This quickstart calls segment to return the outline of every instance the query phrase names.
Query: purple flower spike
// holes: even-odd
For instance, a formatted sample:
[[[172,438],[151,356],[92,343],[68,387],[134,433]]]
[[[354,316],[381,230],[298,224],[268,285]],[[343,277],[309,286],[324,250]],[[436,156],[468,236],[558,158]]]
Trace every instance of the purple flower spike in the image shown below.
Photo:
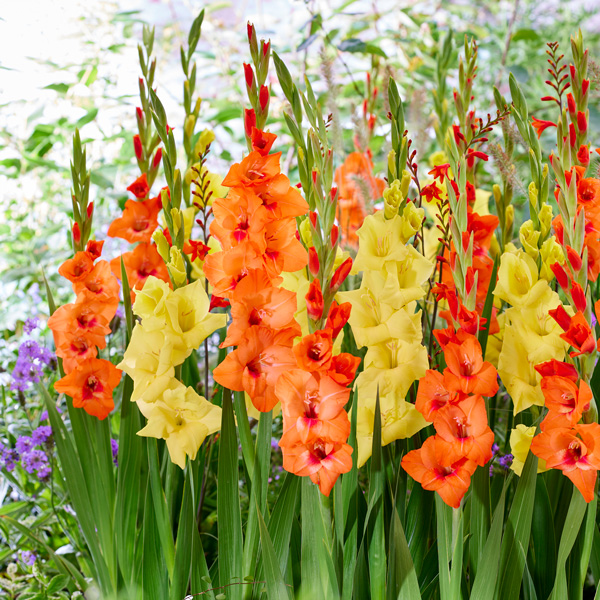
[[[36,555],[32,552],[28,551],[25,551],[21,552],[21,559],[25,564],[29,566],[33,566],[36,561]]]
[[[39,324],[39,320],[35,317],[29,317],[25,322],[23,328],[24,332],[28,335],[30,335],[34,330],[38,328]]]
[[[115,466],[118,466],[118,448],[119,448],[117,440],[113,439],[111,439],[111,446],[113,461]]]

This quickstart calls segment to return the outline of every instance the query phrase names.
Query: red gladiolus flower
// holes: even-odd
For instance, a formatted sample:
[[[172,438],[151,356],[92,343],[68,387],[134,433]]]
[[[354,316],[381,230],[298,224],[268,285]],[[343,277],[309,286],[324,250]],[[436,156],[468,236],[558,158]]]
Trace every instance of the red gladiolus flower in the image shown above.
[[[127,190],[131,192],[137,199],[141,199],[145,198],[148,194],[149,190],[148,182],[147,181],[147,177],[145,173],[144,173],[134,181],[131,185],[127,187]]]
[[[305,297],[307,304],[307,312],[310,319],[316,320],[320,319],[323,313],[324,305],[324,300],[319,280],[315,278],[310,285],[309,290]]]
[[[432,170],[427,173],[433,176],[434,180],[439,178],[441,184],[444,178],[448,178],[448,173],[450,166],[449,164],[443,164],[441,165],[435,166]]]
[[[568,363],[562,362],[555,359],[550,360],[539,364],[534,367],[537,372],[543,377],[558,376],[568,379],[576,383],[579,379],[579,375],[575,366]]]
[[[346,302],[339,305],[334,299],[330,308],[326,326],[327,329],[331,330],[333,339],[335,340],[349,319],[352,307],[351,303]]]

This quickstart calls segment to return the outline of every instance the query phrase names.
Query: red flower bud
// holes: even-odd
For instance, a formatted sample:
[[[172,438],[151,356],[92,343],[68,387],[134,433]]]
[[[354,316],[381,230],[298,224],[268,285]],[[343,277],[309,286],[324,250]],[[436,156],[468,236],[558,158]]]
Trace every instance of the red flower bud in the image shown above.
[[[334,248],[339,236],[339,230],[337,226],[333,224],[331,231],[330,237],[331,243],[331,247]]]
[[[559,304],[556,309],[550,310],[549,309],[548,313],[559,325],[564,331],[568,330],[571,322],[571,318],[568,314],[564,308],[562,304]]]
[[[162,148],[158,148],[154,156],[152,166],[153,168],[157,168],[161,161],[162,157]]]
[[[363,117],[366,118],[367,114],[367,108],[368,108],[367,104],[367,100],[365,99],[363,102]]]
[[[574,115],[576,111],[576,104],[573,96],[570,92],[567,95],[567,104],[568,110],[571,115]]]
[[[93,213],[94,209],[94,203],[92,202],[90,202],[87,207],[87,217],[88,219],[92,218]]]
[[[579,377],[577,370],[574,365],[568,363],[557,361],[555,358],[539,364],[534,367],[537,372],[543,377],[558,376],[567,378],[576,383],[578,381]]]
[[[265,42],[263,41],[262,50],[263,52],[263,56],[267,56],[270,46],[270,41]]]
[[[310,272],[313,277],[317,277],[320,269],[320,264],[317,252],[315,248],[311,246],[308,250],[308,264]]]
[[[587,93],[590,85],[590,81],[587,79],[586,79],[582,81],[581,90],[582,90],[582,94],[584,97]]]
[[[581,285],[576,282],[573,282],[570,292],[571,292],[571,297],[578,311],[583,312],[585,311],[587,304],[585,293]]]
[[[243,66],[245,75],[246,85],[250,88],[252,88],[254,81],[254,75],[253,71],[252,66],[246,63],[243,63]]]
[[[245,109],[244,113],[245,115],[245,129],[246,135],[250,138],[252,134],[252,130],[256,125],[256,115],[254,109]]]
[[[255,34],[254,33],[254,26],[249,21],[247,24],[247,34],[249,43],[251,43],[252,39]]]
[[[577,153],[577,159],[580,164],[585,167],[589,166],[590,158],[589,147],[586,145],[581,145]]]
[[[81,240],[81,232],[78,223],[74,223],[72,229],[73,241],[74,239],[75,244],[79,244]]]
[[[268,87],[263,85],[260,89],[259,96],[259,100],[260,106],[263,112],[265,111],[269,103],[270,96]]]
[[[353,263],[352,258],[347,258],[336,270],[333,275],[331,281],[330,285],[330,289],[334,292],[338,290],[347,277],[350,272],[352,268]]]
[[[577,116],[577,121],[578,129],[580,133],[585,133],[587,130],[587,120],[585,115],[582,111],[578,111]]]
[[[324,301],[319,280],[314,278],[309,287],[309,290],[305,297],[307,304],[307,311],[308,317],[314,320],[319,320],[322,316],[324,308]]]
[[[572,64],[569,65],[569,66],[571,78],[574,82],[576,78],[576,70],[574,65]]]
[[[315,184],[316,186],[317,178],[317,172],[318,171],[314,170],[312,172],[312,178],[313,184]]]
[[[574,249],[569,246],[566,247],[567,253],[567,257],[574,271],[577,272],[582,268],[582,260],[580,256]]]
[[[141,108],[140,107],[136,107],[136,117],[138,121],[143,121],[143,112]]]
[[[569,123],[569,143],[572,148],[575,148],[576,142],[576,132],[573,123]]]
[[[316,230],[317,227],[317,216],[316,212],[312,211],[310,211],[309,214],[309,218],[312,225]]]
[[[133,138],[134,151],[137,159],[142,161],[143,157],[143,149],[141,140],[139,135],[135,134]]]
[[[334,300],[330,308],[326,326],[327,329],[331,329],[332,333],[332,339],[336,339],[342,329],[348,320],[350,315],[352,306],[350,302],[343,303],[340,305]]]
[[[569,279],[567,273],[560,263],[557,262],[550,265],[550,267],[556,278],[560,286],[564,289],[568,289]]]
[[[339,189],[335,186],[333,186],[330,191],[330,196],[332,204],[334,202],[335,202],[337,196],[338,190]]]

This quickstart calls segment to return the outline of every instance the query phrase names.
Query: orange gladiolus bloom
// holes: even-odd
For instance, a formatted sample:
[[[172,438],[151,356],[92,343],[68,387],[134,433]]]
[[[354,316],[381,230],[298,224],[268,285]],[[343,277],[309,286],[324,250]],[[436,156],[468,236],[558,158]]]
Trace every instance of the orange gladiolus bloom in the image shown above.
[[[545,431],[535,437],[531,445],[531,451],[537,456],[546,461],[547,468],[555,468],[561,470],[573,483],[579,490],[587,503],[593,501],[597,472],[600,468],[600,426],[596,423],[589,424],[579,424],[569,428],[556,428]]]
[[[261,327],[253,326],[248,330],[244,344],[226,356],[222,363],[215,368],[213,372],[214,380],[221,385],[235,391],[245,391],[250,397],[255,408],[262,412],[268,412],[277,404],[278,399],[275,393],[275,385],[279,376],[284,372],[295,367],[296,363],[291,347],[291,341],[295,335],[295,331],[290,332],[286,330],[275,332]]]
[[[166,265],[158,253],[155,244],[145,243],[139,243],[132,252],[127,252],[122,255],[123,261],[127,274],[133,302],[135,296],[134,288],[140,291],[150,275],[171,283]],[[117,279],[121,280],[121,258],[118,257],[110,261],[111,270]]]
[[[558,413],[566,419],[565,426],[574,425],[579,421],[584,411],[588,409],[593,396],[592,392],[588,384],[584,380],[580,381],[579,388],[575,382],[568,378],[559,376],[542,377],[541,388],[544,395],[546,407],[552,412]]]
[[[361,361],[361,357],[356,357],[348,353],[341,353],[332,357],[331,365],[326,375],[342,386],[350,385],[353,382],[356,372]]]
[[[331,331],[327,330],[319,330],[314,333],[304,337],[293,349],[297,364],[299,368],[309,372],[316,371],[325,371],[329,369],[332,359],[333,344]]]
[[[466,458],[461,458],[453,462],[449,462],[446,450],[446,445],[440,444],[438,436],[434,436],[426,439],[421,448],[410,452],[403,457],[401,464],[405,471],[426,490],[436,491],[445,503],[454,508],[459,508],[461,501],[469,487],[471,478],[477,467],[477,463]]]
[[[349,398],[350,389],[341,386],[328,377],[319,377],[298,368],[280,375],[275,387],[277,397],[281,400],[284,423],[284,432],[280,442],[285,454],[288,448],[298,444],[305,444],[317,438],[322,438],[334,442],[345,442],[350,432],[350,424],[347,414],[343,409]]]
[[[59,268],[58,271],[63,277],[75,284],[86,278],[93,268],[93,259],[89,252],[85,251],[81,251],[76,253],[74,257],[65,261]]]
[[[308,256],[307,252],[300,241],[296,237],[297,230],[296,221],[291,219],[281,219],[267,224],[265,231],[266,247],[264,257],[264,263],[268,273],[272,278],[278,276],[282,271],[291,272],[295,272],[303,268],[308,263]]]
[[[489,396],[493,396],[498,390],[497,372],[491,363],[483,361],[481,347],[476,337],[469,334],[464,340],[459,343],[450,342],[444,347],[444,356],[448,367],[444,373],[444,384],[448,390]]]
[[[325,496],[329,496],[332,489],[339,475],[350,471],[352,467],[352,447],[345,443],[337,443],[319,438],[306,445],[298,445],[288,448],[283,458],[283,466],[285,470],[300,476],[309,476],[312,481],[319,486],[320,490]]]
[[[162,208],[161,199],[157,197],[142,201],[128,200],[125,205],[123,215],[112,222],[106,234],[110,237],[116,237],[124,239],[131,243],[142,242],[150,242],[153,233],[158,225],[158,214]]]
[[[570,380],[577,383],[579,376],[575,366],[570,364],[553,359],[539,364],[534,367],[537,372],[543,377],[555,376],[556,375]]]
[[[347,322],[350,315],[352,306],[351,303],[347,302],[338,305],[337,301],[333,300],[329,312],[326,324],[326,327],[332,331],[332,338],[335,340]]]
[[[66,394],[73,398],[73,407],[82,408],[89,414],[103,420],[114,408],[112,393],[114,388],[118,385],[122,373],[110,361],[94,358],[90,358],[79,364],[71,373],[55,383],[54,387],[57,392]]]
[[[48,325],[55,335],[59,332],[72,338],[86,337],[90,344],[103,349],[106,345],[105,335],[110,333],[109,326],[111,307],[102,302],[91,301],[82,296],[73,304],[67,304],[57,309],[48,321]]]
[[[260,186],[280,174],[280,162],[281,152],[264,156],[258,151],[252,151],[241,162],[233,165],[222,183],[223,186],[233,188],[247,187],[250,188]]]
[[[134,181],[131,185],[127,187],[127,190],[131,192],[136,198],[141,199],[145,198],[149,191],[149,185],[148,187],[147,177],[146,173],[144,173]]]
[[[485,404],[481,396],[469,396],[457,404],[449,404],[435,413],[434,426],[439,439],[438,443],[442,448],[446,448],[448,459],[454,461],[464,457],[474,461],[480,466],[484,466],[492,457],[492,446],[494,439],[494,435],[488,424]]]
[[[268,210],[272,218],[278,219],[295,217],[305,215],[309,208],[308,204],[297,189],[291,186],[288,177],[283,174],[279,174],[266,182],[253,187],[256,194],[262,199],[264,207]]]
[[[433,422],[436,415],[439,410],[448,404],[453,404],[459,401],[460,397],[459,393],[446,389],[444,382],[444,377],[440,372],[433,370],[427,370],[425,376],[420,379],[415,404],[416,409],[423,415],[426,420]]]
[[[581,311],[577,312],[574,317],[570,317],[561,304],[555,309],[548,311],[549,315],[553,317],[565,332],[559,336],[577,350],[570,353],[571,357],[579,356],[579,355],[593,352],[596,347],[596,342],[592,331],[585,317]]]
[[[73,290],[77,295],[84,294],[89,298],[114,306],[115,312],[118,305],[119,299],[119,291],[120,287],[116,279],[111,271],[110,264],[106,261],[102,260],[97,263],[85,278],[73,284]]]
[[[73,336],[64,332],[57,331],[54,334],[56,349],[56,353],[63,361],[63,368],[65,373],[68,374],[82,362],[89,358],[95,358],[97,355],[97,349],[86,336]]]

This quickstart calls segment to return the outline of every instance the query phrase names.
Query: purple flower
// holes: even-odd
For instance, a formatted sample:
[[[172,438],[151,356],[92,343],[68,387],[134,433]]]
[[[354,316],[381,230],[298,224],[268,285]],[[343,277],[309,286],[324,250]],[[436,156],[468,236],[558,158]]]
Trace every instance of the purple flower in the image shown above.
[[[36,561],[36,555],[32,552],[28,551],[25,551],[21,552],[21,559],[25,564],[29,566],[33,566]]]
[[[36,445],[33,441],[31,437],[27,436],[19,436],[16,443],[16,448],[19,454],[23,454],[29,451]]]
[[[24,332],[29,335],[36,329],[37,329],[39,324],[39,320],[35,317],[31,317],[27,319],[26,320],[23,327]]]
[[[118,448],[119,448],[117,440],[113,439],[111,439],[111,446],[113,461],[115,466],[118,466],[118,458],[117,460],[118,454]]]
[[[48,411],[45,410],[41,413],[40,418],[40,422],[46,421],[48,418]]]
[[[21,455],[21,463],[23,467],[28,473],[32,474],[39,471],[48,467],[48,456],[41,450],[33,449]]]
[[[39,382],[44,367],[50,364],[54,357],[53,353],[49,349],[42,347],[34,340],[28,340],[19,345],[18,357],[12,375],[13,381],[11,384],[11,389],[17,391],[23,391],[27,390],[30,384]]]
[[[499,459],[499,463],[505,470],[509,469],[512,463],[514,458],[512,454],[507,454]]]
[[[492,452],[493,456],[495,456],[499,450],[499,445],[495,443],[492,446]]]
[[[489,477],[493,477],[494,472],[493,465],[494,464],[490,463],[489,472]]]
[[[41,426],[33,431],[31,438],[35,446],[36,445],[41,445],[45,443],[52,434],[52,428],[49,426]]]
[[[19,456],[18,452],[14,449],[4,447],[0,458],[3,467],[9,472],[14,470],[16,462],[19,460]]]

